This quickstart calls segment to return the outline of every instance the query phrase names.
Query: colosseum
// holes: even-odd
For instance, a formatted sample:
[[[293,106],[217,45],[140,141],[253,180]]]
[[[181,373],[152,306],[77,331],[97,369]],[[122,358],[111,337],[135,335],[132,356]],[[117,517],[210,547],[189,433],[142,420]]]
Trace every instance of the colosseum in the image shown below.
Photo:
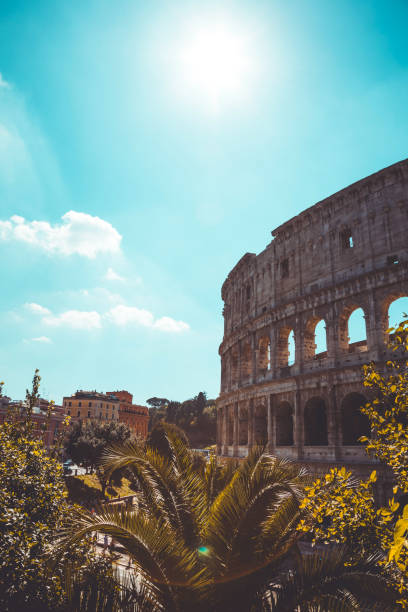
[[[350,465],[363,477],[374,467],[357,438],[367,432],[367,423],[359,408],[368,396],[362,384],[362,364],[372,361],[383,365],[388,355],[386,335],[389,305],[397,298],[408,295],[408,160],[404,160],[359,181],[309,208],[272,231],[272,241],[260,254],[246,253],[229,274],[222,287],[224,335],[219,351],[221,358],[221,391],[217,403],[217,453],[224,456],[243,457],[254,444],[265,443],[274,455],[288,457],[307,465],[315,473],[335,464]],[[349,339],[348,322],[351,314],[360,307],[364,312],[366,339],[352,344]],[[320,321],[325,323],[326,351],[316,352],[315,330]],[[293,362],[289,361],[289,337],[294,334],[295,354]]]

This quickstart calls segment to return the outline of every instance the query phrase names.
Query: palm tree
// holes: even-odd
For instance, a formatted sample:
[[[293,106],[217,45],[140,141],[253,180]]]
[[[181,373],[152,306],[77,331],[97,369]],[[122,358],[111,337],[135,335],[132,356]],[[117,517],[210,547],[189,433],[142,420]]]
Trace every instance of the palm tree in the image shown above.
[[[222,467],[214,456],[204,465],[196,459],[186,444],[177,434],[164,428],[159,453],[156,446],[149,444],[144,447],[133,443],[111,449],[104,457],[104,467],[111,472],[121,468],[131,469],[140,487],[137,509],[120,511],[104,507],[96,516],[84,511],[75,511],[62,537],[62,545],[66,546],[93,531],[110,534],[125,550],[132,559],[137,570],[139,587],[143,588],[143,601],[156,611],[177,612],[272,610],[358,610],[366,608],[350,607],[351,596],[359,601],[355,582],[348,578],[353,572],[344,573],[345,552],[336,565],[328,555],[320,564],[315,558],[304,558],[298,545],[301,534],[296,528],[300,519],[299,505],[307,478],[304,468],[270,455],[262,448],[256,448],[234,469]],[[391,597],[389,584],[383,579],[383,602]],[[350,595],[340,596],[348,579]],[[335,600],[337,608],[317,607]],[[372,571],[367,577],[374,583],[376,574]],[[323,577],[327,589],[319,588]],[[364,575],[364,568],[359,568],[360,576]]]

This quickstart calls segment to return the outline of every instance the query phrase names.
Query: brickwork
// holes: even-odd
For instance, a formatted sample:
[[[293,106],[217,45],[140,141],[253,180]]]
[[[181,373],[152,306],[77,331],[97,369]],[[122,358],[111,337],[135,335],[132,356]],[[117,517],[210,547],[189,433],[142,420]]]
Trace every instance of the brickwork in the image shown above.
[[[148,432],[148,425],[149,419],[148,408],[145,406],[137,405],[132,403],[134,396],[127,391],[121,390],[123,391],[117,391],[109,392],[109,395],[113,395],[120,400],[119,409],[119,421],[126,423],[135,435],[146,439]]]
[[[217,403],[217,451],[223,456],[245,456],[249,448],[258,441],[266,441],[271,452],[313,465],[314,471],[336,463],[351,464],[363,474],[370,466],[370,460],[356,440],[368,428],[359,411],[359,405],[367,399],[367,393],[362,385],[361,365],[370,361],[382,364],[387,359],[386,332],[388,325],[388,308],[392,301],[408,294],[408,159],[371,175],[316,204],[274,230],[272,242],[258,255],[246,253],[231,271],[222,287],[224,306],[224,337],[219,350],[221,358],[221,391]],[[363,308],[367,335],[366,341],[349,344],[348,319],[357,308]],[[314,332],[320,320],[325,322],[327,351],[316,355]],[[295,340],[295,363],[288,364],[288,336],[293,331]]]

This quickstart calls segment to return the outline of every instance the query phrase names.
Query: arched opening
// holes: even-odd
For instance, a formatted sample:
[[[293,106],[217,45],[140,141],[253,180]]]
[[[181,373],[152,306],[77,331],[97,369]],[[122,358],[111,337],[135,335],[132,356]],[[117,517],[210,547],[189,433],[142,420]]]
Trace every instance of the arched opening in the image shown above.
[[[233,445],[234,420],[234,416],[233,411],[232,409],[229,409],[227,413],[227,443],[229,446]]]
[[[250,378],[252,371],[252,353],[250,344],[247,342],[242,346],[241,357],[241,376],[243,380],[247,380]]]
[[[350,393],[343,398],[341,405],[342,433],[342,443],[347,446],[359,444],[359,438],[362,436],[370,436],[370,431],[369,421],[366,416],[362,414],[360,409],[367,401],[363,395],[358,393]]]
[[[271,353],[270,340],[268,336],[262,336],[259,341],[259,355],[258,362],[259,370],[263,371],[267,371],[271,369]]]
[[[345,352],[355,353],[367,351],[367,339],[366,324],[364,311],[360,306],[353,304],[344,308],[339,320],[339,344],[341,349]]]
[[[388,311],[388,324],[386,328],[397,327],[401,321],[405,318],[403,314],[408,314],[408,297],[403,296],[398,298],[394,300],[389,304]]]
[[[239,410],[239,445],[248,445],[248,412],[246,408],[240,407]]]
[[[295,331],[291,330],[288,337],[288,366],[294,365],[295,361],[295,339],[294,332]]]
[[[305,406],[304,415],[305,446],[324,446],[328,444],[326,406],[324,400],[318,397],[315,397],[308,400]]]
[[[350,314],[347,325],[348,331],[348,348],[349,352],[362,352],[367,350],[367,338],[365,316],[362,308],[357,308]]]
[[[293,329],[285,327],[281,329],[279,333],[277,357],[278,365],[283,368],[295,364],[296,354],[295,338]]]
[[[304,335],[304,356],[305,360],[320,359],[327,356],[327,348],[326,327],[325,320],[317,317],[312,317],[306,324]]]
[[[292,446],[294,442],[293,429],[293,410],[289,402],[283,402],[277,407],[276,414],[276,446]]]
[[[260,445],[266,444],[268,439],[267,428],[267,418],[266,407],[262,405],[258,405],[255,409],[254,416],[254,432],[255,444]]]
[[[319,358],[327,355],[327,342],[326,325],[324,319],[321,319],[317,324],[314,331],[315,339],[315,357]]]

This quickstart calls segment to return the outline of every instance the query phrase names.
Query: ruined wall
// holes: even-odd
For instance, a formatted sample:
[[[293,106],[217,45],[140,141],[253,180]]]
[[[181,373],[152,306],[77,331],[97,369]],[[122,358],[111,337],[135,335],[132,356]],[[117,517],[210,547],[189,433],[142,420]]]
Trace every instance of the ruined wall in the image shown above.
[[[221,392],[218,401],[218,453],[241,456],[258,440],[265,440],[274,452],[305,461],[336,461],[367,462],[367,458],[345,429],[348,421],[355,436],[365,423],[355,423],[359,417],[358,403],[366,400],[361,381],[361,365],[371,360],[381,363],[388,357],[384,333],[388,326],[388,307],[395,298],[408,295],[408,159],[369,176],[316,204],[274,230],[272,242],[258,255],[247,252],[231,271],[222,287],[224,306],[224,338],[219,350],[221,358]],[[349,345],[347,325],[350,314],[357,308],[363,308],[368,340]],[[315,326],[321,319],[326,324],[327,351],[315,355]],[[296,352],[294,365],[288,364],[288,336],[292,330],[295,338]]]

